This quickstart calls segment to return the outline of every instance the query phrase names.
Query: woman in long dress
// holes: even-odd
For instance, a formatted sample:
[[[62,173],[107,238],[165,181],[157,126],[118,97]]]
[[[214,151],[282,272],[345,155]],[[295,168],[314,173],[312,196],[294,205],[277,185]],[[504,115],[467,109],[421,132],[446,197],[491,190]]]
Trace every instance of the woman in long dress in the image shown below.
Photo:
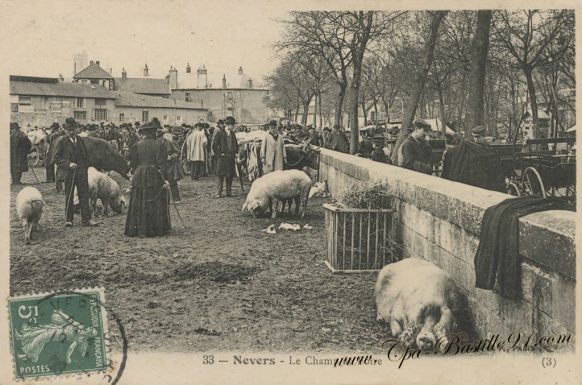
[[[125,228],[125,236],[131,236],[150,237],[166,235],[171,228],[169,209],[169,196],[168,191],[170,186],[168,181],[166,168],[167,152],[163,143],[156,139],[156,131],[161,128],[158,121],[152,121],[142,126],[139,131],[142,136],[141,140],[130,148],[128,154],[131,169],[135,170],[131,182],[131,194]]]

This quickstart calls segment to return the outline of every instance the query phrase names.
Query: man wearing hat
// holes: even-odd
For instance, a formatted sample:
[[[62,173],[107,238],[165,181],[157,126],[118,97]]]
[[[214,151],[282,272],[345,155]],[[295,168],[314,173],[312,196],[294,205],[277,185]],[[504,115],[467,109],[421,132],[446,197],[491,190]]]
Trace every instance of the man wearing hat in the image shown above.
[[[329,149],[330,147],[330,143],[331,131],[328,126],[323,128],[322,137],[322,143],[323,147]]]
[[[449,149],[447,149],[443,155],[443,168],[441,176],[443,178],[490,190],[505,192],[504,174],[501,165],[501,160],[499,154],[484,143],[485,126],[477,126],[472,129],[473,141],[463,140],[458,144]]]
[[[346,135],[344,131],[339,128],[341,127],[337,124],[333,126],[329,141],[330,149],[340,152],[345,153],[349,153],[349,142]]]
[[[12,180],[12,184],[16,185],[21,184],[21,177],[23,172],[28,171],[28,161],[27,156],[30,151],[32,144],[30,140],[24,132],[22,132],[18,123],[10,123],[10,167]]]
[[[204,176],[206,167],[206,153],[205,149],[207,144],[207,139],[203,127],[203,123],[195,123],[195,130],[189,134],[186,140],[187,159],[190,163],[191,171],[191,180],[198,180]]]
[[[212,140],[212,149],[217,158],[216,170],[216,174],[218,177],[218,190],[215,197],[219,199],[222,195],[224,181],[226,178],[226,195],[231,196],[232,181],[235,174],[235,156],[238,152],[238,145],[234,131],[235,120],[231,115],[225,118],[225,126],[219,123],[219,128],[216,129]]]
[[[267,135],[266,135],[261,147],[261,157],[263,168],[263,173],[266,174],[273,171],[283,170],[287,155],[283,142],[283,139],[277,127],[277,123],[275,120],[271,120],[269,124],[269,130]]]
[[[181,200],[177,182],[183,177],[183,172],[180,163],[180,150],[177,144],[174,140],[173,136],[170,132],[169,126],[166,126],[162,129],[158,130],[157,135],[159,139],[163,144],[167,153],[166,170],[167,168],[167,179],[170,185],[170,189],[174,203],[180,204]]]
[[[427,134],[431,129],[430,125],[422,119],[418,119],[413,124],[414,129],[403,143],[402,145],[401,152],[402,167],[427,174],[432,174],[433,169],[431,161],[432,153],[431,147],[425,139]]]
[[[65,136],[56,142],[54,150],[54,160],[62,174],[65,174],[65,213],[66,221],[65,226],[69,227],[73,225],[74,214],[73,193],[74,188],[76,187],[81,208],[82,222],[83,226],[97,226],[97,222],[92,221],[89,203],[89,193],[87,172],[89,165],[88,153],[84,143],[76,133],[76,121],[72,118],[67,118],[64,125]]]
[[[47,135],[46,140],[45,169],[46,167],[46,183],[55,183],[55,166],[53,154],[54,147],[57,139],[65,134],[61,130],[60,124],[58,122],[54,122],[50,128],[50,133]],[[58,188],[57,191],[61,191]]]

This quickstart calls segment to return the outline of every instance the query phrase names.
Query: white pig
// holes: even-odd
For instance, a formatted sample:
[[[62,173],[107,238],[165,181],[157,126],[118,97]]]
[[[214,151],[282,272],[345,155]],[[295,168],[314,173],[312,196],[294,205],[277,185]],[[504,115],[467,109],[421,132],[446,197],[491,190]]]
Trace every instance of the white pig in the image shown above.
[[[110,177],[106,174],[98,171],[93,167],[89,167],[88,171],[89,191],[89,196],[93,210],[94,212],[96,208],[97,199],[100,199],[103,206],[104,214],[109,215],[109,207],[117,213],[122,213],[127,204],[121,189],[117,183]]]
[[[421,258],[404,258],[406,259],[385,266],[379,273],[375,289],[377,312],[377,319],[385,321],[389,326],[391,335],[398,338],[408,346],[416,346],[422,350],[442,349],[446,344],[449,334],[461,331],[473,335],[473,330],[471,326],[468,305],[466,298],[450,276],[445,272],[432,263]]]
[[[18,194],[16,198],[16,209],[18,218],[21,220],[25,229],[25,240],[26,244],[30,244],[30,241],[33,231],[37,230],[39,221],[42,215],[44,204],[43,197],[39,190],[33,187],[24,187]]]
[[[298,197],[301,206],[301,217],[304,216],[311,186],[311,180],[305,172],[298,170],[283,170],[269,173],[255,180],[252,185],[242,209],[242,211],[249,210],[255,215],[261,212],[265,212],[267,208],[272,207],[272,218],[275,219],[279,200],[285,200]],[[299,213],[299,207],[297,204],[295,212]]]

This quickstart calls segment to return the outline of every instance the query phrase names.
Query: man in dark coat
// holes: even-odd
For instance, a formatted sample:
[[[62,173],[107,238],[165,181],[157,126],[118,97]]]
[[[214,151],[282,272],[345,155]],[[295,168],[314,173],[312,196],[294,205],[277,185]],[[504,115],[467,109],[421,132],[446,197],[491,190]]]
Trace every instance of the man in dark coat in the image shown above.
[[[485,126],[476,126],[472,131],[474,142],[464,140],[458,145],[446,151],[443,155],[443,170],[441,176],[443,178],[490,190],[505,192],[504,174],[502,169],[500,156],[486,144],[484,138],[485,130]]]
[[[56,122],[51,125],[50,132],[46,138],[46,150],[45,159],[46,179],[46,183],[55,183],[55,165],[54,161],[53,152],[56,141],[58,137],[59,137],[65,134],[60,130],[60,126],[58,122]],[[61,191],[58,187],[56,191]]]
[[[28,161],[27,157],[32,146],[31,142],[25,133],[21,131],[18,123],[10,123],[10,164],[12,183],[16,185],[21,184],[21,177],[23,172],[28,171]]]
[[[430,127],[426,125],[415,122],[414,126],[414,130],[402,144],[402,167],[427,174],[432,174],[433,169],[431,161],[432,153],[431,147],[425,139]]]
[[[82,140],[75,132],[76,128],[76,124],[75,120],[67,117],[64,127],[66,135],[56,142],[54,150],[54,160],[60,170],[66,175],[65,180],[65,213],[66,221],[65,226],[70,228],[73,224],[74,214],[73,191],[76,186],[81,208],[82,222],[83,226],[95,226],[99,224],[91,219],[91,212],[89,204],[89,198],[88,177],[87,172],[89,159],[87,150]]]
[[[157,134],[166,149],[167,155],[166,169],[167,174],[167,178],[174,203],[180,204],[181,200],[177,182],[184,177],[180,163],[180,150],[168,128],[163,128],[165,129],[158,130]]]
[[[349,142],[345,133],[340,128],[338,124],[334,125],[329,139],[329,143],[330,149],[344,153],[349,153]]]
[[[218,177],[218,189],[216,198],[220,198],[222,196],[223,184],[226,177],[226,196],[232,196],[231,190],[232,186],[232,181],[235,174],[235,156],[238,152],[238,145],[234,131],[235,120],[231,115],[225,119],[226,129],[224,125],[219,124],[219,128],[216,129],[212,140],[212,149],[217,159],[216,166],[216,174]]]

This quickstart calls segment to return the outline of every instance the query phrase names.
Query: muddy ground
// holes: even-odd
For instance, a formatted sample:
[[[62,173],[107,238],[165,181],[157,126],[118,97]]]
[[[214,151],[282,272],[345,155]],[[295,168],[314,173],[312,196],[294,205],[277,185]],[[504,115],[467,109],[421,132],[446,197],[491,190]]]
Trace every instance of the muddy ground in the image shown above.
[[[188,178],[179,182],[183,203],[178,206],[187,229],[179,222],[175,210],[171,208],[173,230],[170,236],[149,239],[129,238],[123,235],[125,215],[97,219],[103,223],[97,228],[81,227],[79,214],[72,228],[64,228],[64,194],[56,192],[54,184],[37,184],[29,171],[23,177],[23,182],[39,188],[46,202],[41,231],[29,246],[24,244],[23,231],[16,217],[14,201],[21,186],[11,186],[11,294],[104,286],[107,305],[119,316],[128,338],[130,350],[187,351],[258,351],[381,352],[381,344],[386,338],[386,328],[376,322],[373,292],[375,273],[333,275],[323,263],[325,252],[323,197],[309,201],[306,217],[300,223],[312,225],[313,229],[271,235],[261,231],[274,222],[277,226],[282,222],[299,223],[294,217],[254,219],[250,214],[240,212],[244,198],[238,183],[233,187],[237,197],[214,199],[216,177],[195,181]],[[38,178],[44,182],[44,168],[35,168]],[[114,174],[123,189],[128,187],[128,182]]]

